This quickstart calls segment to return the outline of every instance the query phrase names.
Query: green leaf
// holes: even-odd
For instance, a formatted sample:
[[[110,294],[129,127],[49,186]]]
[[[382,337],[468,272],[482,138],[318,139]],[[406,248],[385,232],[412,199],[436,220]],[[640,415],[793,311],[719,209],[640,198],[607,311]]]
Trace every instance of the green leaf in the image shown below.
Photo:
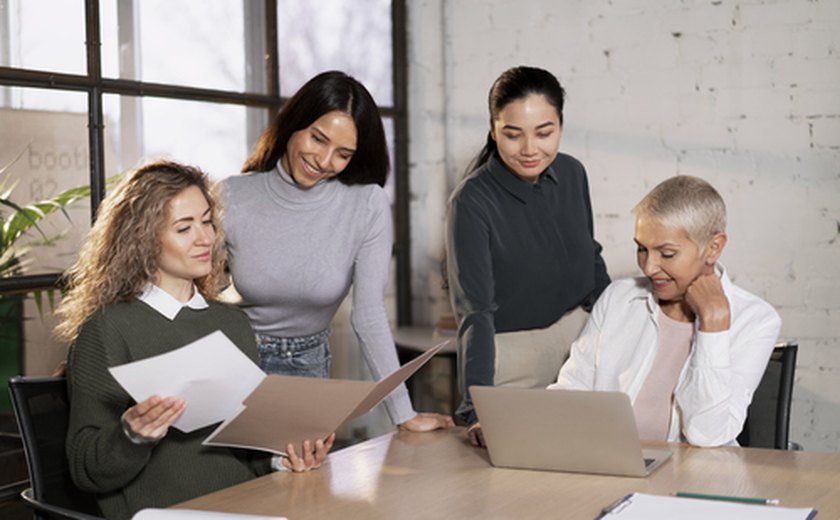
[[[47,216],[80,200],[88,198],[90,194],[90,186],[81,186],[66,190],[50,199],[40,201],[21,207],[7,200],[0,199],[0,204],[15,208],[15,212],[6,219],[2,226],[2,248],[8,248],[22,236],[33,228],[46,240],[47,237],[37,224]],[[65,216],[69,219],[69,215],[65,212]]]
[[[33,298],[35,302],[39,315],[39,316],[43,316],[43,311],[42,292],[40,291],[35,291],[33,294]]]
[[[64,232],[48,237],[39,226],[40,221],[59,210],[69,222],[73,223],[67,209],[79,201],[89,199],[91,192],[90,186],[84,185],[65,190],[50,198],[21,205],[10,199],[19,181],[9,179],[8,169],[26,152],[27,146],[11,162],[0,168],[0,277],[22,276],[33,260],[26,257],[33,247],[51,246],[66,236]],[[50,309],[54,310],[56,303],[56,289],[32,291],[39,313],[43,317],[43,296],[45,292]],[[124,174],[119,174],[106,179],[106,188],[117,182]],[[28,236],[28,241],[23,244],[21,238]],[[32,237],[32,232],[37,232],[38,237]]]
[[[47,290],[48,301],[50,308],[51,311],[56,309],[56,290],[54,289],[51,289]]]

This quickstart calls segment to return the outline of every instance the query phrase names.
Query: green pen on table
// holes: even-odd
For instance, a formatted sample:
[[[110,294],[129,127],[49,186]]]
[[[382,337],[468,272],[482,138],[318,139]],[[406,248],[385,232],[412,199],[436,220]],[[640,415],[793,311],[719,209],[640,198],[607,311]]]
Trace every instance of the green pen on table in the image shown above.
[[[767,505],[779,505],[779,499],[764,498],[744,497],[725,495],[718,495],[687,492],[677,492],[673,494],[677,497],[691,498],[715,500],[736,502]]]

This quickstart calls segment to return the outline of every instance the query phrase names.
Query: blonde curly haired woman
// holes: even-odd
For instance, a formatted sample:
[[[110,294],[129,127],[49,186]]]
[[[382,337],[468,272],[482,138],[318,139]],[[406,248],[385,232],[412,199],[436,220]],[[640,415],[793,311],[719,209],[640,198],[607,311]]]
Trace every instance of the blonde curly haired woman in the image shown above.
[[[255,338],[246,316],[235,307],[215,301],[225,261],[218,206],[205,175],[198,169],[168,161],[157,161],[133,171],[106,197],[76,263],[68,273],[69,290],[58,311],[62,320],[56,330],[58,336],[71,342],[67,366],[68,389],[70,396],[70,421],[66,447],[72,478],[78,487],[97,494],[100,509],[106,518],[128,518],[144,507],[164,507],[235,484],[276,469],[303,471],[319,466],[331,446],[333,437],[314,443],[305,442],[299,458],[290,444],[287,460],[245,450],[201,446],[213,426],[186,433],[168,427],[185,411],[184,400],[158,395],[136,404],[111,376],[107,368],[171,351],[219,329],[251,359],[257,361]]]

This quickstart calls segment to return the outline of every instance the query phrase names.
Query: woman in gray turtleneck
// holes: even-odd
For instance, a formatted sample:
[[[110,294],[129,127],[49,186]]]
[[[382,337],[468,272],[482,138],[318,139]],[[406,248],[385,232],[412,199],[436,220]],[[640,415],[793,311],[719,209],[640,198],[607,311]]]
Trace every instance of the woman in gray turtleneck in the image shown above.
[[[228,178],[222,182],[223,218],[232,277],[243,308],[257,333],[261,367],[269,373],[323,377],[329,377],[328,326],[352,284],[353,290],[351,322],[373,377],[379,379],[399,367],[384,303],[392,245],[392,220],[389,200],[383,188],[388,172],[388,156],[380,114],[369,92],[354,78],[334,70],[314,77],[289,99],[264,133],[242,170],[245,175]],[[416,414],[404,385],[384,401],[392,422],[412,431],[426,431],[453,425],[451,417],[434,414]]]

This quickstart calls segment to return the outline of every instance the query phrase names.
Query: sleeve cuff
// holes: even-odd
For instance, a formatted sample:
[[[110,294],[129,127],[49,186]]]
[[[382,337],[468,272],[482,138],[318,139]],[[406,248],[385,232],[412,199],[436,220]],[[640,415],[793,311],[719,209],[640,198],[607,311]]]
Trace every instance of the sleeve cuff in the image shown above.
[[[394,425],[398,425],[414,418],[417,414],[413,407],[405,385],[405,382],[383,401],[388,415]]]
[[[165,435],[165,433],[159,437],[155,438],[147,437],[141,435],[133,431],[128,424],[125,418],[127,411],[122,414],[120,421],[121,421],[122,430],[126,437],[135,445],[149,445],[158,443]]]
[[[728,367],[731,363],[731,359],[729,346],[730,340],[730,330],[718,332],[704,332],[698,330],[693,360],[693,365],[699,367]]]
[[[287,472],[291,471],[289,468],[282,464],[282,462],[285,457],[278,454],[272,456],[270,464],[271,470],[277,472]]]

